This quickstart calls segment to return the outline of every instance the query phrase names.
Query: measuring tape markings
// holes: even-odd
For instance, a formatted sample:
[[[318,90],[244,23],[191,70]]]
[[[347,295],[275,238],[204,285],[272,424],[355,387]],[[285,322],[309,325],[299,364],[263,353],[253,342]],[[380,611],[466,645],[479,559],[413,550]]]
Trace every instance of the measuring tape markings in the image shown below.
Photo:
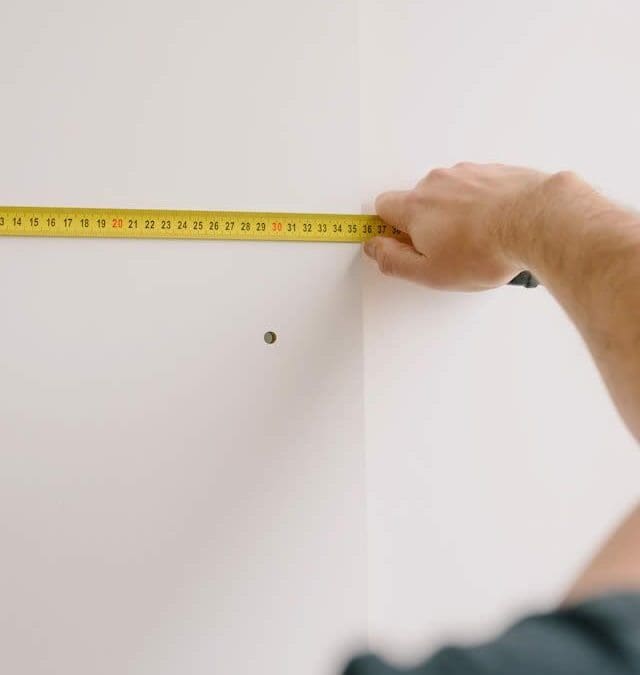
[[[130,209],[43,207],[0,207],[0,236],[25,236],[105,238],[239,240],[290,241],[316,241],[358,243],[374,236],[397,236],[400,231],[384,223],[376,216],[366,215],[282,213],[274,212],[150,210]]]
[[[161,239],[279,241],[331,242],[360,243],[374,236],[401,236],[400,230],[386,224],[377,216],[367,215],[267,212],[156,210],[93,208],[0,206],[0,236],[92,238]],[[510,281],[512,285],[535,287],[539,282],[528,272],[523,272]]]

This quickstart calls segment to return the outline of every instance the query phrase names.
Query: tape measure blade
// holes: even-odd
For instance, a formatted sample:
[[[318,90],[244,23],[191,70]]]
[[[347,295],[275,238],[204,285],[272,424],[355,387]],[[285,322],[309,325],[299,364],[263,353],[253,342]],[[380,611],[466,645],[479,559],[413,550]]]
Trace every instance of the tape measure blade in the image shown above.
[[[17,236],[29,236],[101,238],[168,239],[334,242],[359,243],[373,236],[393,234],[392,229],[375,216],[346,214],[224,211],[122,209],[73,207],[40,207],[0,206],[0,235]]]

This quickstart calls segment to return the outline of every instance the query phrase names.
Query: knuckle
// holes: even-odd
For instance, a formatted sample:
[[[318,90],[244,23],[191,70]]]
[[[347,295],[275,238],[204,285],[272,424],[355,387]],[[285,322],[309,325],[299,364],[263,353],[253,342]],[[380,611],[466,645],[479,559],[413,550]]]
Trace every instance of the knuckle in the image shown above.
[[[422,189],[427,188],[435,182],[437,182],[448,176],[449,170],[441,167],[432,169],[418,182],[414,191]]]
[[[408,211],[412,211],[416,208],[422,205],[424,199],[422,193],[417,189],[413,189],[407,193],[406,198],[406,206]]]
[[[444,168],[435,168],[430,171],[427,175],[427,180],[439,180],[447,177],[448,173],[448,170]]]
[[[474,167],[475,165],[474,163],[466,161],[461,161],[457,163],[456,163],[453,168],[456,169],[469,169]]]
[[[578,175],[574,171],[568,170],[562,170],[552,176],[558,184],[563,185],[568,185],[573,183],[578,180]]]
[[[389,199],[389,194],[388,192],[385,192],[378,194],[375,200],[375,207],[376,211],[379,211],[385,204]]]
[[[568,170],[564,170],[553,174],[549,177],[546,183],[547,189],[551,191],[552,194],[556,192],[563,193],[566,191],[570,191],[581,182],[579,175],[572,171]]]

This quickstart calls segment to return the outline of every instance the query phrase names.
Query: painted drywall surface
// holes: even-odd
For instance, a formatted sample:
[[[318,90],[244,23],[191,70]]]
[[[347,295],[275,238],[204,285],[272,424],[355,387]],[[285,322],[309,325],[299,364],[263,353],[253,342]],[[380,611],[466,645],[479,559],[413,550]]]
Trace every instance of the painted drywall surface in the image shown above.
[[[10,240],[0,240],[0,635],[0,670],[9,673],[154,673],[333,673],[343,653],[366,632],[366,594],[360,269],[358,247],[227,243]],[[141,1],[109,3],[8,2],[2,8],[0,146],[0,203],[353,211],[357,206],[357,81],[355,2],[162,3]],[[277,331],[278,341],[270,347],[261,339],[266,330]]]
[[[474,296],[434,293],[383,278],[367,263],[365,275],[365,397],[368,476],[371,642],[399,658],[410,658],[446,640],[483,637],[523,611],[553,605],[604,534],[637,497],[639,461],[636,445],[623,429],[577,334],[544,289],[526,291],[509,288]],[[636,3],[576,2],[361,2],[361,181],[364,200],[389,187],[409,187],[430,168],[466,160],[523,163],[546,169],[574,168],[623,201],[637,204],[637,158],[640,152],[636,66],[640,57],[635,31],[640,14]]]
[[[2,434],[2,665],[6,670],[85,672],[207,672],[220,663],[229,672],[249,672],[259,658],[280,671],[325,672],[348,634],[356,637],[364,619],[361,434],[357,266],[355,250],[182,244],[2,242]],[[515,289],[474,297],[431,294],[380,278],[367,267],[365,306],[371,617],[372,640],[407,655],[450,635],[479,635],[519,609],[554,599],[587,552],[635,493],[636,460],[577,337],[542,290],[524,299]],[[223,11],[197,3],[66,3],[64,9],[35,2],[3,4],[1,202],[352,210],[357,173],[356,9],[349,3],[237,3]],[[638,131],[632,100],[635,11],[631,3],[448,3],[360,3],[362,196],[392,185],[409,184],[429,167],[465,158],[526,162],[549,168],[574,166],[625,201],[633,202]],[[268,328],[279,332],[276,350],[267,351],[259,336]],[[218,292],[237,281],[226,302]]]

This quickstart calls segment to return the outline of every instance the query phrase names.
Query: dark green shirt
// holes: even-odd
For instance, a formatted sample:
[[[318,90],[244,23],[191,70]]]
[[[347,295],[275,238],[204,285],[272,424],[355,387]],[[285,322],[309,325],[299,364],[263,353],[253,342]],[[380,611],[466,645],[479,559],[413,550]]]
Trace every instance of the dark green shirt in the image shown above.
[[[414,668],[397,670],[374,656],[366,656],[353,660],[343,675],[640,675],[640,593],[619,593],[597,597],[568,608],[525,618],[492,642],[472,647],[445,647],[434,654],[431,658]]]

